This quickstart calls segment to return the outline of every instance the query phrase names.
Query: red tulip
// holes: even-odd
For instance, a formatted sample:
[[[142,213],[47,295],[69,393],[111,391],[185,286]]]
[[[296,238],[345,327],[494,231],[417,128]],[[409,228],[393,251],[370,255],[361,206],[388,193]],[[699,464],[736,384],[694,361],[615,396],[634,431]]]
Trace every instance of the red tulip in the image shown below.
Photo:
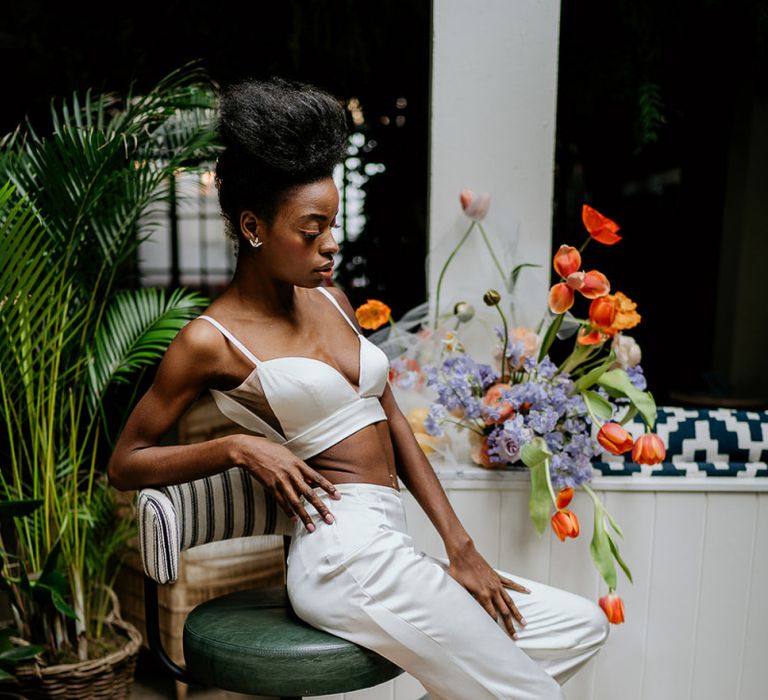
[[[613,300],[603,296],[595,299],[591,302],[589,310],[589,318],[592,325],[607,328],[611,327],[617,315],[617,307]]]
[[[581,257],[578,249],[574,247],[562,244],[556,253],[553,260],[554,269],[561,277],[566,278],[572,273],[578,271],[581,266]]]
[[[610,623],[619,624],[624,622],[624,603],[620,596],[616,594],[609,594],[599,598],[599,604],[605,613]]]
[[[558,510],[566,507],[571,501],[574,494],[574,487],[565,487],[558,492],[556,499],[556,506]]]
[[[633,448],[633,440],[631,436],[620,424],[613,422],[606,422],[600,429],[597,435],[597,441],[609,452],[615,455],[623,454]]]
[[[583,284],[579,291],[587,298],[594,299],[605,295],[610,292],[610,284],[606,276],[597,270],[590,270],[585,273]]]
[[[564,283],[557,283],[550,288],[548,299],[548,305],[553,314],[560,314],[571,308],[574,302],[574,292]]]
[[[594,240],[609,245],[617,243],[622,238],[615,233],[621,228],[615,222],[601,214],[598,211],[586,204],[583,204],[582,211],[582,219],[586,229]]]
[[[579,535],[580,529],[578,518],[575,513],[567,509],[560,509],[555,512],[551,519],[551,526],[560,541],[564,541],[566,537],[571,537],[575,538]]]
[[[660,437],[654,433],[645,433],[636,440],[632,452],[632,461],[636,463],[650,465],[662,463],[666,455],[666,449],[664,444]]]

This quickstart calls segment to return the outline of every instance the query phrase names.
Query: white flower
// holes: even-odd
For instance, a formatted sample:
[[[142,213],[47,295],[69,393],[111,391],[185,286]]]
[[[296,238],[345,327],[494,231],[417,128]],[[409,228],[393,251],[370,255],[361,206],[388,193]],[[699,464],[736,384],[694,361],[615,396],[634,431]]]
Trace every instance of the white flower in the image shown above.
[[[616,360],[611,368],[618,368],[625,369],[638,365],[641,360],[641,351],[640,347],[632,337],[618,333],[614,336],[611,347],[616,356]]]

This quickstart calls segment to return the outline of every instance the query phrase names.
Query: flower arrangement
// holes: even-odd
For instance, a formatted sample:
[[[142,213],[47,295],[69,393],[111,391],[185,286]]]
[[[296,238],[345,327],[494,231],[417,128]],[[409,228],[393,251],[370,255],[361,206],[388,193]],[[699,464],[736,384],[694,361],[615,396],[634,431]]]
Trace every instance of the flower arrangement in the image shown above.
[[[582,270],[582,252],[590,241],[612,246],[620,241],[619,225],[585,203],[582,208],[582,220],[588,235],[579,249],[564,244],[554,253],[553,267],[561,279],[548,290],[548,312],[536,330],[510,325],[501,307],[501,294],[492,288],[483,295],[483,302],[497,311],[501,324],[494,326],[494,365],[477,362],[464,349],[457,328],[475,315],[472,305],[462,301],[453,308],[454,329],[440,324],[439,292],[446,269],[474,226],[478,226],[496,267],[500,266],[480,223],[489,209],[489,195],[478,197],[465,190],[459,199],[471,224],[443,267],[437,286],[435,316],[432,331],[421,328],[410,336],[419,344],[431,343],[436,350],[429,361],[419,361],[405,352],[391,360],[390,379],[401,388],[430,390],[436,395],[429,408],[411,410],[407,416],[426,453],[435,450],[436,440],[445,439],[445,424],[455,424],[457,432],[468,434],[471,460],[484,469],[526,469],[531,475],[530,517],[540,535],[548,524],[561,542],[581,535],[578,516],[568,508],[577,487],[587,492],[594,504],[594,529],[590,549],[591,557],[610,591],[598,601],[612,624],[624,622],[624,603],[617,594],[617,563],[632,582],[631,571],[623,559],[607,525],[623,538],[623,531],[589,485],[592,478],[591,460],[605,450],[616,455],[631,451],[633,461],[649,465],[663,462],[666,446],[654,431],[656,406],[640,365],[641,349],[625,332],[641,321],[634,302],[621,292],[610,293],[610,282],[600,270]],[[555,340],[575,336],[570,354],[558,365],[548,355]],[[645,433],[635,441],[623,426],[638,413],[645,424]],[[575,318],[570,312],[578,295],[590,301],[586,318]],[[371,311],[381,302],[370,300],[358,310],[358,320],[372,319]],[[397,330],[387,311],[365,328],[377,328],[388,321]],[[513,289],[522,264],[510,274]]]

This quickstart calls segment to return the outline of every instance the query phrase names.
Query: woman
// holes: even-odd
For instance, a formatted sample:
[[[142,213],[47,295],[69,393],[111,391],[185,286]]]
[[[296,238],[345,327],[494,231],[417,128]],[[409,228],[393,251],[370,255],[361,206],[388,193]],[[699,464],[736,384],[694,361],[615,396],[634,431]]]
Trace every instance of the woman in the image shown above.
[[[348,297],[337,288],[324,286],[339,248],[333,235],[340,197],[332,177],[334,166],[346,156],[347,130],[343,106],[330,95],[310,85],[273,78],[263,82],[246,80],[226,88],[221,95],[219,130],[226,148],[218,160],[216,175],[222,215],[238,247],[237,267],[231,283],[200,317],[187,324],[168,347],[152,385],[130,415],[109,463],[109,480],[120,490],[186,482],[240,465],[273,493],[279,505],[296,522],[288,557],[287,592],[296,614],[308,623],[380,653],[420,680],[433,697],[455,700],[563,698],[560,686],[597,652],[608,635],[608,620],[597,605],[579,596],[492,568],[475,548],[396,403],[388,383],[388,357],[363,336]],[[158,446],[192,401],[209,389],[222,411],[257,434],[236,434],[192,445]],[[445,543],[447,558],[433,557],[415,549],[407,530],[398,476],[428,515]]]

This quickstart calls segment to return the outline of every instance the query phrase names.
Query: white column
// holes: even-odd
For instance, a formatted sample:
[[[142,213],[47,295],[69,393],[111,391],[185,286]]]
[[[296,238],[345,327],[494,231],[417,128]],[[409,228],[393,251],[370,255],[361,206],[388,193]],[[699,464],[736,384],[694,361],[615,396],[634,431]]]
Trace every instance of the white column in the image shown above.
[[[440,269],[469,224],[458,201],[462,189],[491,193],[491,207],[482,225],[492,241],[506,275],[520,262],[536,263],[542,266],[523,270],[514,296],[517,324],[535,327],[545,312],[552,256],[551,239],[557,70],[560,5],[556,0],[434,0],[433,23],[432,111],[430,133],[430,176],[428,287],[432,314]],[[480,361],[488,361],[490,324],[501,324],[499,313],[483,304],[482,295],[491,286],[503,294],[503,308],[508,311],[511,300],[476,227],[450,265],[441,288],[440,310],[449,310],[460,300],[471,302],[487,324],[478,324],[463,338],[465,349]]]

